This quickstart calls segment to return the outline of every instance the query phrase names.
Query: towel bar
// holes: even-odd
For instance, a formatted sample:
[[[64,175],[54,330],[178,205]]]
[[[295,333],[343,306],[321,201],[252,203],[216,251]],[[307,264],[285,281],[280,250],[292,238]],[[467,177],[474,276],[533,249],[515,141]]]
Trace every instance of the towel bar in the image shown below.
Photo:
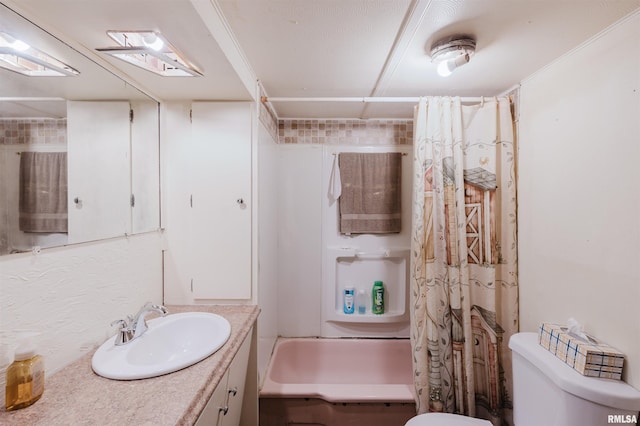
[[[357,252],[355,253],[355,257],[359,258],[368,259],[373,259],[386,258],[390,256],[390,252],[387,250],[384,251],[379,253],[375,253]]]

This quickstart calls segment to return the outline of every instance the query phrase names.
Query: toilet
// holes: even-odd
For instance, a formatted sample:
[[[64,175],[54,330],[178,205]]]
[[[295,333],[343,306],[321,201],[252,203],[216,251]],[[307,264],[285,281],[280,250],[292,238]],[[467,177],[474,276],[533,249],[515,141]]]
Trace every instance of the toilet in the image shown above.
[[[537,333],[517,333],[510,338],[509,347],[512,351],[513,378],[514,426],[564,426],[569,425],[598,426],[622,419],[627,423],[637,423],[640,409],[640,392],[623,381],[586,377],[577,372],[539,345]],[[436,413],[425,413],[410,419],[404,426],[471,426],[492,425],[488,421],[454,414]]]

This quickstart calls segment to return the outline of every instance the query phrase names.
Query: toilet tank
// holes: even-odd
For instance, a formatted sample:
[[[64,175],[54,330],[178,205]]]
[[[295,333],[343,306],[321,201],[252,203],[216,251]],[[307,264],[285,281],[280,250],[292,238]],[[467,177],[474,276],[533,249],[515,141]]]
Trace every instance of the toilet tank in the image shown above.
[[[586,377],[577,372],[539,345],[537,333],[519,333],[512,336],[509,341],[509,347],[512,351],[514,402],[514,426],[565,426],[569,425],[598,426],[613,423],[637,423],[640,407],[640,392],[624,382],[616,380]]]

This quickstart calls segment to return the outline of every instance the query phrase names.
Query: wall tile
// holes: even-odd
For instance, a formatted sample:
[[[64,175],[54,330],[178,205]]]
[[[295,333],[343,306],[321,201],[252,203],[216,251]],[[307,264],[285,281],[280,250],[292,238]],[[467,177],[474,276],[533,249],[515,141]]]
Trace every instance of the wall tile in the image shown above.
[[[45,119],[18,119],[14,120],[0,120],[0,145],[39,144],[58,144],[66,142],[66,136],[67,126],[66,119],[59,119],[55,120]]]
[[[413,120],[335,120],[331,119],[323,120],[293,120],[283,119],[278,121],[278,142],[286,144],[340,144],[363,145],[411,145],[413,138]]]

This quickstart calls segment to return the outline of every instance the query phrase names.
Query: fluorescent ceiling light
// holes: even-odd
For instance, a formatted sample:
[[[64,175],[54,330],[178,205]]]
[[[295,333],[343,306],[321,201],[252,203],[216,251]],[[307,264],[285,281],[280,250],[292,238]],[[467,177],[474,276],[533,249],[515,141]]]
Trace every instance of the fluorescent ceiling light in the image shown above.
[[[6,33],[2,33],[2,36],[4,39],[8,44],[8,46],[17,51],[25,51],[29,49],[30,47],[28,44],[21,40],[17,39]]]
[[[73,76],[81,74],[77,70],[51,56],[4,32],[0,32],[0,67],[28,76]]]
[[[143,36],[142,40],[144,45],[147,47],[151,48],[152,50],[159,51],[164,47],[164,43],[162,39],[155,34],[150,34]]]
[[[202,75],[195,67],[183,59],[177,51],[160,33],[153,31],[108,31],[107,34],[119,45],[115,47],[98,48],[97,51],[105,53],[162,76],[173,77],[189,77]]]

